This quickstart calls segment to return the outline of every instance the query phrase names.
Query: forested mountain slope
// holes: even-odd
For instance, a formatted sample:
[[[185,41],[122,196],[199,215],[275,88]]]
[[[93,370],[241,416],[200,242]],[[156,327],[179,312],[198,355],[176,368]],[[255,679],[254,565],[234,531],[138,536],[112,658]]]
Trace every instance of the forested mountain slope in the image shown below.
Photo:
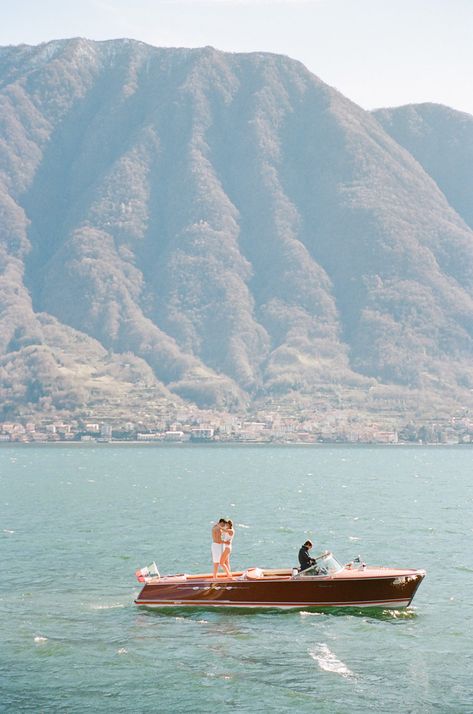
[[[0,399],[10,411],[27,403],[38,409],[74,409],[101,403],[133,404],[133,399],[189,400],[201,406],[233,409],[273,398],[322,403],[336,398],[349,408],[363,403],[372,389],[396,393],[399,408],[420,394],[434,405],[447,397],[453,405],[467,403],[473,383],[473,237],[468,206],[455,187],[456,173],[422,157],[405,137],[392,129],[392,115],[364,111],[289,58],[270,54],[227,54],[211,49],[159,49],[129,40],[98,42],[79,39],[0,49]]]
[[[390,135],[410,152],[436,182],[450,203],[469,226],[473,229],[473,116],[438,104],[427,103],[374,111],[374,115]]]

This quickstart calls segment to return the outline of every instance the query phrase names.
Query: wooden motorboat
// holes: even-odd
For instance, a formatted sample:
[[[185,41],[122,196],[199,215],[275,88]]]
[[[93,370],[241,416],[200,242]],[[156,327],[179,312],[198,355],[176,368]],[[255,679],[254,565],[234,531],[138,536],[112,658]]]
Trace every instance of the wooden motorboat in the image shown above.
[[[397,609],[409,606],[419,586],[426,574],[424,570],[370,567],[358,559],[343,566],[328,551],[316,557],[314,565],[302,572],[295,569],[265,569],[256,567],[233,573],[231,579],[223,575],[214,580],[211,574],[181,574],[161,576],[155,565],[136,571],[136,577],[144,585],[135,601],[136,605],[154,608],[177,607],[305,608],[310,607],[337,608],[341,607]]]

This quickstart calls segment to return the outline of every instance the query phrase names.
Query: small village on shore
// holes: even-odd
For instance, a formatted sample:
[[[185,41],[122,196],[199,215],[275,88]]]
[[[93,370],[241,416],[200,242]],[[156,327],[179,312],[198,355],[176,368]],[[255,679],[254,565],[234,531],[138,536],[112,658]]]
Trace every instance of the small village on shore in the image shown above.
[[[49,416],[0,421],[0,443],[47,443],[64,442],[176,444],[182,443],[291,444],[347,443],[352,444],[473,444],[473,419],[467,414],[435,420],[424,419],[418,423],[414,420],[396,423],[343,412],[319,415],[293,410],[257,412],[251,415],[240,415],[211,411],[176,409],[143,419],[135,419],[108,414],[85,417],[56,418]]]

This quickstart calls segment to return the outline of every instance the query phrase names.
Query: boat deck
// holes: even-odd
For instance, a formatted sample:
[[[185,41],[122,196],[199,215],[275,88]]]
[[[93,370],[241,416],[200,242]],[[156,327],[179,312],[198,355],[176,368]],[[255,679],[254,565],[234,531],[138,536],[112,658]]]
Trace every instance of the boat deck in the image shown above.
[[[231,578],[221,574],[215,579],[211,573],[186,574],[180,574],[161,576],[149,576],[144,579],[146,583],[180,583],[196,581],[201,582],[210,582],[229,583],[236,580],[273,580],[280,581],[293,579],[293,569],[270,569],[250,568],[243,571],[233,571]],[[368,567],[358,568],[344,568],[338,572],[314,576],[317,580],[327,579],[346,580],[357,579],[407,577],[416,575],[420,571],[413,569],[402,569],[379,567]]]

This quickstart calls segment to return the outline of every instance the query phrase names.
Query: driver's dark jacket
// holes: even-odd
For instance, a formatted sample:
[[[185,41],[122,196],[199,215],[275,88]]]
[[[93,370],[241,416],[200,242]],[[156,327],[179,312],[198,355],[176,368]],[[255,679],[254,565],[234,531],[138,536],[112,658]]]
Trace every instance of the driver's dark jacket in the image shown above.
[[[309,555],[307,546],[302,546],[299,551],[298,555],[300,566],[300,570],[304,570],[311,566],[311,565],[315,564],[315,559],[310,557]]]

